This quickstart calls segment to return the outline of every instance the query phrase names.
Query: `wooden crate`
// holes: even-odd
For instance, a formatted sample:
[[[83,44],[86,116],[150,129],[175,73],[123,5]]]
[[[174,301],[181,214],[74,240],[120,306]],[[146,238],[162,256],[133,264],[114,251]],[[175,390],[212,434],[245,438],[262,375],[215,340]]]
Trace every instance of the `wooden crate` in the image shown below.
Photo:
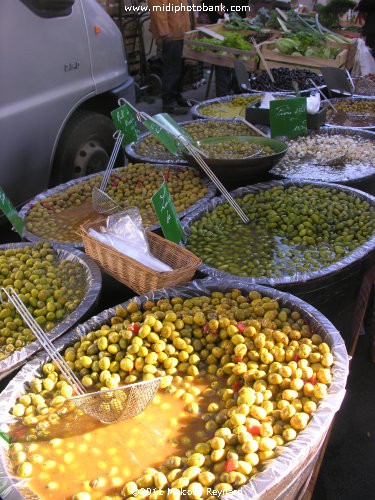
[[[262,53],[265,59],[270,67],[286,67],[316,70],[321,67],[336,67],[338,68],[345,67],[347,60],[349,49],[344,49],[337,55],[335,59],[320,58],[320,57],[295,56],[286,55],[273,51],[275,44],[274,42],[265,42],[260,44]]]
[[[235,57],[242,61],[249,72],[256,71],[258,64],[255,49],[252,49],[248,51],[236,49],[228,47],[215,46],[207,43],[200,42],[199,40],[208,36],[196,30],[185,33],[184,42],[183,57],[186,59],[190,59],[203,62],[211,65],[215,65],[233,68]],[[204,51],[194,50],[197,46],[205,49]],[[226,54],[220,54],[223,50]]]

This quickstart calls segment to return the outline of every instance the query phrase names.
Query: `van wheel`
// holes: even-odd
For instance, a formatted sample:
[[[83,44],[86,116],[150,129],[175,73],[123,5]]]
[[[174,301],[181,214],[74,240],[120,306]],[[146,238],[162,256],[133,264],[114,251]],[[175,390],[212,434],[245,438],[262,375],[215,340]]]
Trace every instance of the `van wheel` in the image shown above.
[[[88,111],[80,111],[73,116],[65,127],[57,148],[55,158],[53,172],[51,179],[51,186],[87,175],[105,170],[115,142],[113,135],[115,131],[115,127],[111,119],[101,114]],[[116,161],[116,166],[122,166],[124,163],[124,155],[121,150]]]

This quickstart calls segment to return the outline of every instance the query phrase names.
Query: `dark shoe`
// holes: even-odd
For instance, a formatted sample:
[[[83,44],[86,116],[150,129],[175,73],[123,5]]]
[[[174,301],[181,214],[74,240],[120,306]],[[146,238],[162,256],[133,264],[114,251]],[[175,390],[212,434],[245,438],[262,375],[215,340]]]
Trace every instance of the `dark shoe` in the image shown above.
[[[193,104],[190,100],[183,97],[184,96],[181,96],[177,97],[177,103],[179,106],[189,108],[193,106]]]
[[[177,104],[170,104],[168,105],[164,105],[162,109],[163,112],[165,113],[179,115],[187,114],[188,112],[188,108],[180,106]]]

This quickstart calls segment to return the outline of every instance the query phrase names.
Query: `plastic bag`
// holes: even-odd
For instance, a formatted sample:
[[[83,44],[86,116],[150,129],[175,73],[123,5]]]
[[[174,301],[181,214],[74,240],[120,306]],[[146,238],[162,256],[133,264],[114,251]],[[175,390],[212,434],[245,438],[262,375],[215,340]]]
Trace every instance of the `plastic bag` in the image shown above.
[[[321,99],[320,100],[320,96],[319,92],[314,94],[310,95],[310,97],[307,97],[307,113],[310,114],[315,114],[319,112]]]
[[[307,113],[310,114],[315,114],[319,112],[320,106],[320,94],[318,93],[314,94],[309,97],[307,97]],[[270,102],[275,100],[275,98],[273,94],[269,92],[266,92],[261,101],[259,108],[266,109],[270,109]]]
[[[107,217],[105,232],[113,236],[126,241],[126,244],[136,247],[144,253],[149,252],[149,246],[144,227],[143,228],[142,218],[138,208],[134,207],[122,212]]]
[[[259,107],[263,109],[269,109],[270,107],[270,102],[274,100],[275,100],[275,98],[272,93],[268,92],[267,91],[261,101],[261,103]]]
[[[142,218],[138,209],[134,207],[118,214],[109,216],[106,221],[106,226],[100,228],[100,233],[90,228],[88,232],[96,239],[101,242],[112,247],[119,252],[131,258],[156,271],[160,272],[173,271],[171,267],[153,256],[150,252],[148,241],[142,222]]]
[[[358,38],[357,46],[357,50],[354,59],[354,64],[351,73],[351,77],[363,76],[367,75],[371,73],[375,73],[375,61],[369,49],[366,45],[364,40]]]

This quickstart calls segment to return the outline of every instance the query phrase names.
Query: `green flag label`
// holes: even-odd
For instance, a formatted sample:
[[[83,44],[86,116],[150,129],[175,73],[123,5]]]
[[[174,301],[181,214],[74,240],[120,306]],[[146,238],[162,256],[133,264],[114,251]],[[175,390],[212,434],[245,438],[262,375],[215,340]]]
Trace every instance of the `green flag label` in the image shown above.
[[[18,214],[16,209],[1,187],[0,188],[0,208],[3,212],[19,235],[22,237],[24,226],[24,222],[22,218]]]
[[[137,140],[139,135],[139,131],[138,127],[136,114],[132,107],[127,104],[125,104],[111,112],[111,116],[117,130],[123,133],[124,136],[123,141],[123,145],[126,145]]]
[[[181,241],[185,241],[186,237],[181,226],[180,221],[173,203],[166,181],[165,180],[158,190],[152,197],[152,202],[164,235],[169,240],[178,243]]]

